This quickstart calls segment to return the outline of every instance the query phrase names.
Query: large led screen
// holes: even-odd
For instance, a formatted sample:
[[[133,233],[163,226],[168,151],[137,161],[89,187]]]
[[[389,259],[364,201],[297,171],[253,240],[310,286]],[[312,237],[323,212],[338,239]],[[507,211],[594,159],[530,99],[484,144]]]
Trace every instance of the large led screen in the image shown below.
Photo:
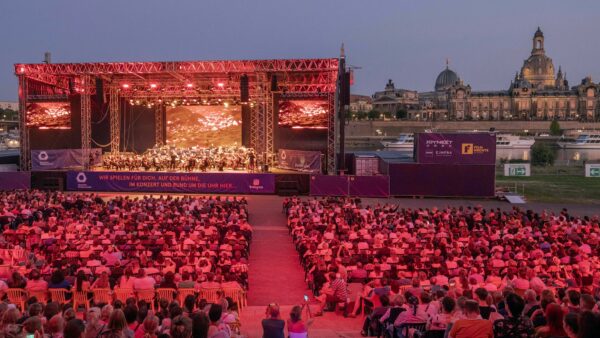
[[[234,145],[241,145],[241,127],[242,123],[240,106],[233,105],[226,107],[224,105],[212,106],[194,105],[196,106],[181,106],[168,108],[166,113],[167,127],[167,144],[182,148],[197,147],[225,146]]]
[[[327,127],[328,119],[328,105],[326,101],[322,100],[283,100],[279,102],[279,116],[278,125],[282,127],[301,128],[306,128],[323,129]]]
[[[29,128],[48,129],[71,129],[71,107],[69,102],[36,102],[34,103],[28,103],[27,108],[26,123]]]

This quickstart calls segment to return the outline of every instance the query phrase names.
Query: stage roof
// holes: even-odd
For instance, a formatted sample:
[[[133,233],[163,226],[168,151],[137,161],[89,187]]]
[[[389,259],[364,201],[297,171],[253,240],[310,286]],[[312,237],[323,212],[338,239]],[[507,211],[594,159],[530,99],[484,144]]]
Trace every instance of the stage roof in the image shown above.
[[[250,97],[257,95],[260,90],[266,90],[275,77],[279,91],[298,94],[323,93],[334,93],[336,88],[339,60],[335,58],[320,59],[239,60],[207,61],[126,62],[35,64],[15,64],[15,74],[26,78],[31,83],[27,91],[30,96],[60,95],[67,95],[82,91],[92,95],[97,88],[88,79],[101,79],[105,86],[118,87],[121,97],[144,98],[161,97],[230,96],[239,95],[240,87],[240,78],[244,75],[248,76]]]

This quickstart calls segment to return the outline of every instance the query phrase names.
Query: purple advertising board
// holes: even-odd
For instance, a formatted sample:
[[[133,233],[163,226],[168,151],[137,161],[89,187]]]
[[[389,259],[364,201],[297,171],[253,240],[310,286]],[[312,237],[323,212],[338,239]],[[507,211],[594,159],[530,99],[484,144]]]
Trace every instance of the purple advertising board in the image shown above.
[[[67,190],[74,191],[96,191],[119,192],[164,192],[187,193],[228,193],[251,194],[273,194],[275,190],[275,174],[237,173],[172,173],[150,172],[113,172],[91,171],[68,171],[67,176]]]
[[[278,168],[293,170],[311,173],[321,173],[321,153],[317,151],[307,151],[284,149],[278,149]]]
[[[442,164],[465,164],[494,165],[496,160],[496,136],[492,133],[420,133],[417,137],[417,154],[416,163]]]
[[[32,171],[48,170],[74,168],[81,168],[88,164],[97,165],[102,163],[102,152],[100,148],[91,148],[89,154],[84,154],[84,151],[80,149],[60,149],[38,150],[31,150]]]
[[[495,165],[463,165],[441,164],[395,163],[389,165],[390,187],[390,194],[393,196],[421,196],[444,197],[493,197],[495,194]]]
[[[0,172],[0,190],[7,190],[26,189],[30,189],[31,185],[31,172]]]
[[[348,196],[348,176],[340,176],[318,175],[311,175],[310,180],[310,196]]]
[[[350,176],[349,181],[349,196],[370,197],[389,197],[389,192],[390,188],[389,183],[389,176]]]

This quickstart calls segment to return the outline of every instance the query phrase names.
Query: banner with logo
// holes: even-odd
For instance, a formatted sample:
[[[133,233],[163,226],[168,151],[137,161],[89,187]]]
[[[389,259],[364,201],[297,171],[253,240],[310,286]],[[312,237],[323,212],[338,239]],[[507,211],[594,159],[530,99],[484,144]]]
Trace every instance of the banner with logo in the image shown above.
[[[470,164],[491,165],[495,164],[496,158],[496,139],[495,134],[491,133],[421,133],[417,135],[417,163],[442,164]]]
[[[30,189],[31,185],[31,172],[2,172],[0,175],[0,190]]]
[[[31,150],[32,168],[33,171],[77,168],[82,168],[86,165],[98,165],[102,163],[102,152],[100,148],[92,148],[86,156],[83,150],[79,149],[63,149],[41,150]]]
[[[282,169],[286,169],[312,173],[321,173],[321,153],[317,151],[306,151],[283,149],[279,149],[278,154],[278,167]]]
[[[275,174],[235,173],[172,173],[150,172],[113,172],[91,171],[68,171],[67,176],[67,190],[74,191],[136,192],[165,192],[188,193],[229,193],[252,194],[275,194]]]

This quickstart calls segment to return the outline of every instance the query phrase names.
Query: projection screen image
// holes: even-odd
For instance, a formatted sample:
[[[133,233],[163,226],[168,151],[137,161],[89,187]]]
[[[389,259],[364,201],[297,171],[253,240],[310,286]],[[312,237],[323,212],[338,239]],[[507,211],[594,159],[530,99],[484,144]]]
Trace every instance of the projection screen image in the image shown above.
[[[169,107],[166,112],[167,128],[167,144],[173,146],[186,148],[195,147],[213,147],[222,146],[241,145],[241,107],[233,105],[226,107],[222,105],[192,105],[188,106]]]
[[[279,118],[278,125],[282,127],[323,129],[327,128],[328,110],[328,105],[326,101],[322,100],[282,100],[279,104]]]
[[[28,103],[27,108],[26,123],[29,128],[48,129],[71,129],[71,107],[69,102],[36,102],[34,103]]]

